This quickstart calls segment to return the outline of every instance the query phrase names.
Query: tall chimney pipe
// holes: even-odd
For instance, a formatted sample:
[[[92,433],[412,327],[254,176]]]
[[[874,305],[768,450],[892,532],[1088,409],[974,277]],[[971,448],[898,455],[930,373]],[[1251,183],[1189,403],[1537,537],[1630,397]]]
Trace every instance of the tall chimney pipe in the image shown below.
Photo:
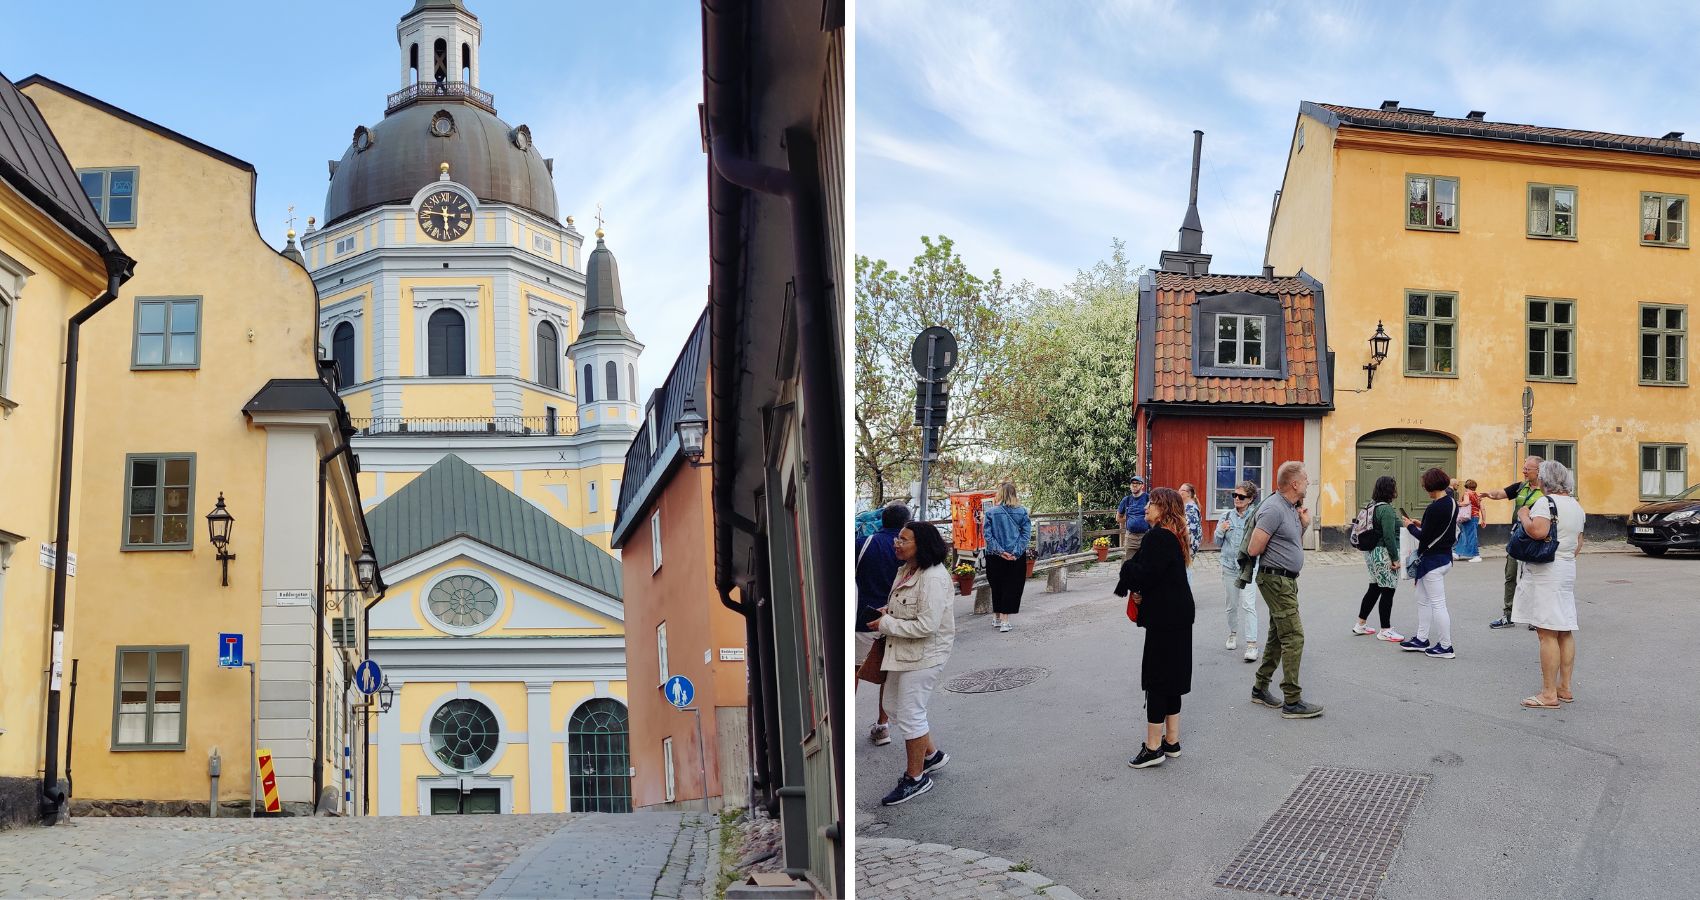
[[[1197,199],[1203,135],[1202,130],[1194,130],[1194,143],[1188,208],[1180,230],[1179,251],[1183,253],[1202,253],[1202,226],[1197,206]]]

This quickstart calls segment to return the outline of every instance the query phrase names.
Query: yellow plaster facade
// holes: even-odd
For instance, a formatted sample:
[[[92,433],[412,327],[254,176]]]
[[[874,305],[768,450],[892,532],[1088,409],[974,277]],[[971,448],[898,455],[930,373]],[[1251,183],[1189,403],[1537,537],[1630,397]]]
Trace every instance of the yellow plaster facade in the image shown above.
[[[1377,431],[1425,432],[1456,447],[1457,478],[1475,478],[1485,491],[1516,480],[1523,444],[1522,395],[1527,386],[1535,399],[1530,443],[1573,442],[1579,501],[1590,514],[1622,517],[1643,501],[1638,453],[1645,443],[1700,447],[1700,418],[1693,414],[1692,342],[1684,341],[1685,379],[1674,385],[1640,381],[1641,304],[1656,304],[1685,311],[1693,328],[1695,248],[1647,245],[1640,239],[1643,191],[1700,197],[1700,161],[1652,155],[1331,125],[1313,112],[1301,112],[1269,241],[1268,260],[1281,275],[1304,269],[1326,284],[1329,347],[1337,352],[1335,411],[1322,421],[1320,524],[1339,526],[1351,517],[1363,488],[1357,482],[1359,440]],[[1455,293],[1457,344],[1453,375],[1407,374],[1407,291]],[[1529,298],[1573,301],[1573,367],[1568,381],[1530,376]],[[1457,179],[1458,203],[1455,232],[1407,228],[1407,174]],[[1576,190],[1574,240],[1529,236],[1529,188],[1536,184],[1572,187]],[[1369,391],[1362,391],[1370,338],[1380,321],[1393,341]],[[1483,509],[1488,523],[1509,522],[1508,504],[1488,502]],[[1691,461],[1684,484],[1697,481]]]

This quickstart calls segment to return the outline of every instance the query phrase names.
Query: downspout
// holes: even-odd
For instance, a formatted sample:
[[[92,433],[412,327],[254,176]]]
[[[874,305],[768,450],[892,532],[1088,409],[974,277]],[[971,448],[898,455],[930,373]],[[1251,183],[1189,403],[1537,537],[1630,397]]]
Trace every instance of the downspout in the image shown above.
[[[320,458],[317,491],[316,593],[314,635],[314,715],[313,808],[317,811],[324,783],[324,728],[324,642],[323,635],[324,611],[327,600],[325,579],[326,473],[330,463],[351,449],[345,436],[339,446]]]
[[[116,299],[119,288],[129,276],[134,263],[119,252],[105,256],[108,279],[107,289],[68,320],[56,512],[54,576],[52,594],[50,665],[52,669],[47,695],[40,811],[46,824],[55,824],[68,798],[68,786],[59,785],[58,763],[61,691],[59,685],[62,662],[68,579],[69,535],[78,361],[81,326]]]

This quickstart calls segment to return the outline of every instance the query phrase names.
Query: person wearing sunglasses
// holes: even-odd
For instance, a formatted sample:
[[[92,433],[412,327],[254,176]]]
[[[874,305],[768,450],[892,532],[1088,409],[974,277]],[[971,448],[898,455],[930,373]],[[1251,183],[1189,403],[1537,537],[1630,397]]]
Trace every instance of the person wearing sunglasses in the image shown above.
[[[1258,495],[1258,486],[1246,480],[1233,489],[1232,508],[1224,512],[1215,529],[1215,541],[1220,549],[1220,566],[1225,595],[1224,604],[1229,632],[1226,643],[1227,650],[1236,650],[1242,633],[1245,639],[1244,660],[1249,663],[1258,660],[1257,642],[1256,587],[1249,583],[1241,588],[1238,583],[1240,554],[1249,533],[1249,525],[1255,512],[1254,502]]]

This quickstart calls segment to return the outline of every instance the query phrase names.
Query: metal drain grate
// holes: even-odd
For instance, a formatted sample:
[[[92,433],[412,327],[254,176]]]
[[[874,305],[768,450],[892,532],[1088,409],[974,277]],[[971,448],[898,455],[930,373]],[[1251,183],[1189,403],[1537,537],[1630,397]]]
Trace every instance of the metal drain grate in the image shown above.
[[[1430,780],[1429,776],[1370,772],[1315,766],[1215,882],[1216,886],[1289,897],[1369,900],[1376,895],[1402,837],[1404,826]]]
[[[954,678],[945,685],[946,690],[958,693],[976,693],[1008,690],[1029,684],[1049,674],[1049,670],[1042,667],[999,667],[972,672]]]

